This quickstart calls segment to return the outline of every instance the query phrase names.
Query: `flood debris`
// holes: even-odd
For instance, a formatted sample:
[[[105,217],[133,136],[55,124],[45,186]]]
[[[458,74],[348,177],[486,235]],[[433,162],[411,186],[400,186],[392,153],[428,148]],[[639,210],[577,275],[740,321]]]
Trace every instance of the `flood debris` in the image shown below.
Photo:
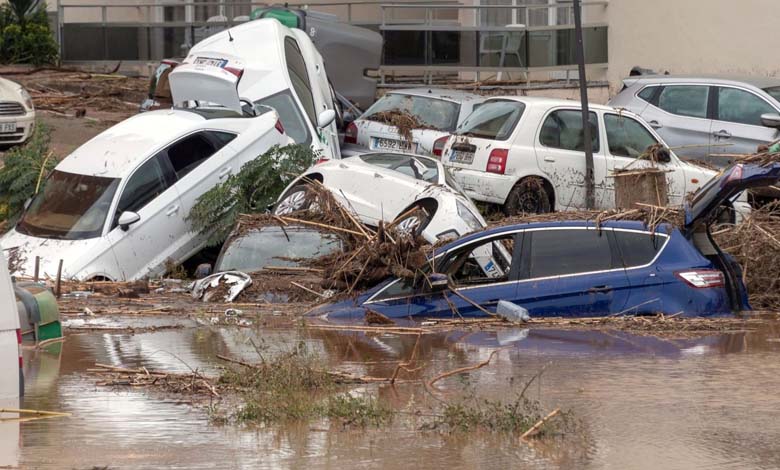
[[[99,377],[97,386],[120,387],[153,387],[169,393],[210,395],[220,399],[220,394],[212,383],[213,379],[208,378],[195,370],[189,373],[178,373],[150,370],[145,367],[137,368],[129,368],[96,363],[94,368],[87,370]]]
[[[417,117],[405,110],[394,109],[390,110],[377,112],[364,118],[371,121],[377,122],[396,127],[400,136],[410,144],[413,142],[412,130],[441,130],[420,121]]]
[[[239,294],[252,284],[252,278],[243,272],[237,271],[224,272],[216,273],[194,282],[191,286],[191,294],[193,298],[208,301],[216,296],[221,296],[225,302],[233,302]]]

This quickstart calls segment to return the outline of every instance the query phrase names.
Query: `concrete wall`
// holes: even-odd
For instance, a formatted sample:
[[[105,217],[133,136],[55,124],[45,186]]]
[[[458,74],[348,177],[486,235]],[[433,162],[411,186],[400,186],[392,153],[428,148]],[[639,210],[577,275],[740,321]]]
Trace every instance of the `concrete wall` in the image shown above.
[[[613,94],[619,90],[622,78],[636,65],[677,74],[695,74],[702,73],[774,76],[780,74],[780,63],[777,59],[777,51],[780,44],[780,0],[612,0],[606,10],[609,26],[609,67],[608,76]]]

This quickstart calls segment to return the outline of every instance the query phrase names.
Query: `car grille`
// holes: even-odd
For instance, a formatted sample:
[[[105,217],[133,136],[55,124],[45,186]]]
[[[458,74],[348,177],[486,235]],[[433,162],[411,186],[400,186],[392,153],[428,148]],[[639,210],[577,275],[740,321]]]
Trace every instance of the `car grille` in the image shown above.
[[[23,115],[25,114],[25,110],[21,103],[17,102],[7,101],[0,101],[0,116]]]

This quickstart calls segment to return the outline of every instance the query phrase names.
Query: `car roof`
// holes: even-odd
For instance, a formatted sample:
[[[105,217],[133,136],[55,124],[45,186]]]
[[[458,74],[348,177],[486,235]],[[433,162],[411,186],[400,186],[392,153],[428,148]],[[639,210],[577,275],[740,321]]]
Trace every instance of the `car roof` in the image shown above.
[[[409,88],[411,89],[393,90],[388,92],[388,94],[401,94],[417,96],[422,96],[456,102],[481,101],[486,98],[476,94],[454,89],[430,88]]]
[[[628,77],[623,81],[631,84],[636,83],[650,84],[651,83],[663,83],[684,81],[693,83],[714,84],[731,84],[750,85],[761,89],[776,86],[780,86],[780,78],[755,76],[754,77],[746,76],[712,75],[644,75]]]
[[[555,98],[541,97],[517,96],[491,96],[486,102],[502,100],[509,100],[521,102],[529,106],[549,107],[568,106],[580,108],[581,104],[579,100],[575,100]],[[610,106],[597,104],[588,102],[588,107],[590,111],[598,110],[605,111],[616,111],[616,108]]]
[[[207,120],[198,114],[186,110],[169,109],[146,112],[136,115],[109,128],[80,146],[57,165],[56,170],[71,173],[120,178],[125,176],[142,162],[151,154],[177,138],[194,130],[200,129]]]

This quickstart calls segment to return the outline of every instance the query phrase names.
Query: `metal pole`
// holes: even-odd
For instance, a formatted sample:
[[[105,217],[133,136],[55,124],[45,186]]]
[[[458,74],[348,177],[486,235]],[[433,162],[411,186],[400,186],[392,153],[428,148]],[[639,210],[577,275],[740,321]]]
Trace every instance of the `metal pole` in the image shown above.
[[[578,68],[582,117],[582,121],[584,136],[585,164],[586,208],[591,210],[595,208],[595,195],[594,166],[591,130],[589,123],[589,110],[588,105],[587,82],[585,70],[585,64],[582,27],[581,18],[581,7],[580,0],[573,0],[573,5],[575,25],[576,49]]]

